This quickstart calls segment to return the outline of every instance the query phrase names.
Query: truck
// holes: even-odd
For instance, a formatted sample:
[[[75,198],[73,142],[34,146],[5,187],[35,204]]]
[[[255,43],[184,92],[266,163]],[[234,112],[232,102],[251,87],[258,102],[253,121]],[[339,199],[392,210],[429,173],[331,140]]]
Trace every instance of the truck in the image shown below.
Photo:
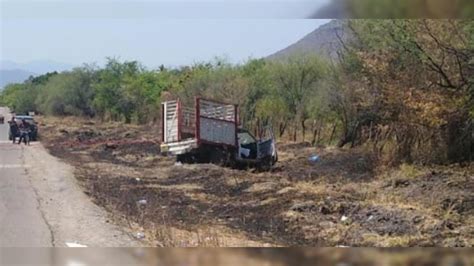
[[[13,120],[19,126],[23,119],[24,120],[29,123],[30,129],[29,137],[31,141],[37,141],[39,133],[38,132],[38,125],[32,116],[28,115],[15,115],[14,114],[12,122]],[[18,132],[12,132],[11,128],[10,126],[9,135],[9,140],[13,140],[18,137],[20,137]]]
[[[211,163],[224,166],[239,167],[255,167],[269,170],[278,160],[275,138],[271,127],[267,127],[262,131],[261,138],[257,139],[246,129],[239,127],[238,105],[225,103],[207,99],[196,97],[193,104],[185,105],[180,99],[162,102],[162,131],[162,140],[160,146],[161,153],[175,156],[180,163]]]

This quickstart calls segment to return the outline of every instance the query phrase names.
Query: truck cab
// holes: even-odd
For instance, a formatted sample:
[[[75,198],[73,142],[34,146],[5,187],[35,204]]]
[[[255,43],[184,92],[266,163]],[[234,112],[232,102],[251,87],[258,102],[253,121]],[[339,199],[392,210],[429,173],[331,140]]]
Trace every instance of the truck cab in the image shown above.
[[[277,162],[278,158],[275,141],[273,132],[270,127],[266,129],[267,133],[265,137],[257,140],[247,129],[238,128],[238,151],[236,155],[236,161],[246,164],[266,164],[266,166],[272,166]]]

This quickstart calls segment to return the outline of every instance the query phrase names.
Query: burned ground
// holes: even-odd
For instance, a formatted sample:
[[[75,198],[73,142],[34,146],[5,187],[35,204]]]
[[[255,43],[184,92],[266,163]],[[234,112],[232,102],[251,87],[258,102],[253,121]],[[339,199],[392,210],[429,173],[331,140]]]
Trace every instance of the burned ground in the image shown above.
[[[128,126],[75,119],[66,123],[61,120],[49,118],[42,120],[43,141],[52,154],[75,166],[77,178],[87,194],[99,205],[110,211],[118,222],[145,232],[146,239],[155,245],[178,246],[208,245],[213,246],[246,245],[298,246],[474,246],[474,180],[473,167],[403,165],[397,168],[378,170],[375,158],[365,151],[328,148],[314,148],[307,144],[279,144],[279,164],[270,172],[230,169],[207,164],[184,165],[176,164],[173,158],[162,157],[159,153],[159,129],[152,130],[148,127]],[[322,160],[313,163],[307,159],[316,153]],[[169,230],[164,233],[163,228],[173,228],[173,234]],[[205,239],[198,235],[208,232]],[[198,241],[191,240],[197,234]]]

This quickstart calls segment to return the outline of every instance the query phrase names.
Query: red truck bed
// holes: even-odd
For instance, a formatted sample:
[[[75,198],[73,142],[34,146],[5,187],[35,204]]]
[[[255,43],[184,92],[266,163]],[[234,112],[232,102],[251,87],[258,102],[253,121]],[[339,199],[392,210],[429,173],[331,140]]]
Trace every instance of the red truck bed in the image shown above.
[[[237,112],[238,108],[237,105],[222,103],[215,101],[200,98],[196,98],[193,106],[184,106],[180,100],[163,102],[162,105],[162,143],[161,147],[162,151],[177,154],[185,153],[191,149],[196,148],[201,144],[206,144],[237,147],[238,145],[237,137],[238,119]]]

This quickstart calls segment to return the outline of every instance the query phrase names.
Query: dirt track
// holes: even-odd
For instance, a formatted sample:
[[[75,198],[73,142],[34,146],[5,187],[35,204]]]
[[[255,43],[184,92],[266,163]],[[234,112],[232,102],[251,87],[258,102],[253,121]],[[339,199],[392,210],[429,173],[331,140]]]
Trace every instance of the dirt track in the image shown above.
[[[375,168],[375,159],[362,150],[344,150],[324,148],[312,148],[305,144],[279,144],[280,162],[272,172],[257,173],[251,170],[236,170],[209,165],[176,165],[173,159],[159,156],[157,129],[147,131],[143,135],[141,127],[116,124],[100,125],[94,121],[45,119],[42,126],[43,140],[52,154],[65,160],[76,167],[76,177],[93,200],[113,213],[117,221],[139,232],[145,232],[146,239],[154,245],[175,246],[289,246],[302,245],[325,246],[474,246],[474,172],[472,166],[462,168],[445,166],[427,167],[404,165],[399,168],[381,171]],[[323,160],[316,163],[308,162],[308,156],[319,154]]]

